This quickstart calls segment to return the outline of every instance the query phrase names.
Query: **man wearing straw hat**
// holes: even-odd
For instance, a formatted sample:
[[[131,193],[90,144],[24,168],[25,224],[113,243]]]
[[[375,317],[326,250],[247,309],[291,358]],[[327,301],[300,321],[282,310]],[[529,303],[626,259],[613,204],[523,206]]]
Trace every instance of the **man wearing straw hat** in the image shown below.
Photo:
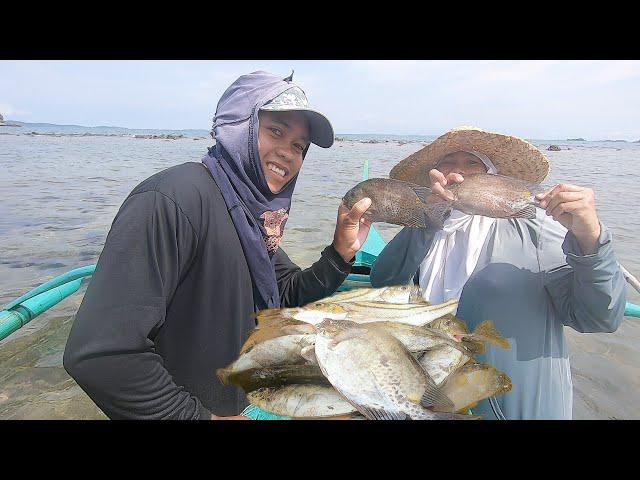
[[[485,354],[477,356],[477,361],[490,363],[510,376],[513,386],[509,393],[480,402],[473,411],[488,419],[571,419],[573,398],[568,346],[563,331],[565,325],[581,332],[614,332],[623,320],[625,304],[625,281],[615,258],[611,233],[598,219],[593,190],[569,184],[559,184],[537,196],[541,206],[534,218],[499,219],[453,211],[441,230],[405,228],[387,245],[373,266],[370,279],[374,287],[414,281],[420,285],[426,300],[437,303],[453,298],[459,299],[457,316],[464,320],[471,331],[482,321],[490,319],[511,344],[508,350],[488,346]],[[390,172],[390,177],[431,187],[436,201],[449,199],[450,193],[443,188],[450,182],[463,183],[464,176],[476,173],[500,174],[540,184],[549,174],[549,162],[537,148],[522,139],[469,127],[460,127],[446,133],[424,148],[398,163]]]

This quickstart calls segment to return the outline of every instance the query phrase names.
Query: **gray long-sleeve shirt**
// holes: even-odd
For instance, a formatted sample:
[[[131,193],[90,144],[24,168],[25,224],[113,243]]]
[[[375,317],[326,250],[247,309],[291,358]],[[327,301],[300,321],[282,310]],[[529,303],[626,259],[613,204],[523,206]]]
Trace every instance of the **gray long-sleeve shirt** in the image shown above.
[[[248,404],[240,387],[222,384],[214,372],[235,360],[248,334],[255,326],[251,276],[237,233],[219,189],[205,166],[200,163],[189,162],[165,170],[146,179],[132,191],[118,212],[108,235],[96,269],[70,332],[63,359],[65,369],[97,405],[112,419],[211,419],[211,414],[236,415]],[[312,266],[303,270],[293,263],[281,248],[276,251],[273,261],[283,306],[299,306],[331,295],[348,275],[351,266],[329,245]]]
[[[572,419],[573,395],[568,346],[563,331],[565,325],[581,332],[614,332],[623,320],[626,299],[624,279],[614,254],[611,233],[602,225],[596,254],[583,255],[575,236],[539,209],[535,219],[496,219],[481,253],[477,266],[464,287],[456,315],[465,321],[471,331],[483,320],[490,319],[512,346],[508,351],[488,344],[486,353],[477,356],[477,361],[489,363],[510,376],[513,386],[510,392],[495,397],[496,411],[507,419]],[[381,253],[372,268],[371,282],[374,287],[409,283],[415,277],[436,233],[432,230],[404,228]],[[472,410],[487,419],[496,418],[487,399]]]

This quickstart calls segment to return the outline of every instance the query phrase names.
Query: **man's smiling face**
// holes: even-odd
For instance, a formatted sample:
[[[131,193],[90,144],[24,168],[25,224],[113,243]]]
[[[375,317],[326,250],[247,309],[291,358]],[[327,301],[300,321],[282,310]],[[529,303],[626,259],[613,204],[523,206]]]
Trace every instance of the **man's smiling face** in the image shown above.
[[[296,111],[284,112],[259,111],[258,147],[261,164],[268,186],[272,193],[279,193],[285,186],[300,170],[303,162],[303,154],[309,143],[309,124],[304,114]]]

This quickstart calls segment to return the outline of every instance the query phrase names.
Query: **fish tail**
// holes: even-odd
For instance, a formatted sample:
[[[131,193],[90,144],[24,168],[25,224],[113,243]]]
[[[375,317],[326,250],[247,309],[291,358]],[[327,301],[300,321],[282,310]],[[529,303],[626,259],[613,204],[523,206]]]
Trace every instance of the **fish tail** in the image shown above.
[[[427,204],[429,203],[429,198],[432,194],[432,192],[431,188],[425,186],[411,185],[411,188],[418,198],[422,203]]]
[[[409,185],[416,196],[420,203],[418,209],[414,210],[411,216],[412,218],[407,222],[407,226],[419,228],[429,228],[442,229],[444,221],[449,216],[452,202],[435,202],[429,199],[432,195],[432,189],[428,187],[416,185]]]
[[[233,369],[229,367],[224,367],[226,368],[220,368],[216,370],[216,374],[217,376],[224,385],[228,385],[229,383],[229,378],[233,372]]]
[[[476,341],[486,341],[504,349],[510,349],[510,345],[507,339],[504,338],[495,328],[490,320],[486,320],[479,324],[473,333],[470,337]]]
[[[263,327],[271,323],[273,323],[279,320],[286,318],[282,312],[282,308],[272,308],[268,309],[262,310],[254,314],[257,326],[259,327]]]

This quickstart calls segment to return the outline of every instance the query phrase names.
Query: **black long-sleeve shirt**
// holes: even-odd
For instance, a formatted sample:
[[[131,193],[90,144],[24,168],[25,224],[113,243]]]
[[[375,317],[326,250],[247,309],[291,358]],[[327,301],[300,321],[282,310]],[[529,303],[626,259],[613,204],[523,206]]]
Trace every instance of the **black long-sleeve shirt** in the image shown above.
[[[96,404],[112,419],[209,419],[212,413],[219,415],[237,415],[248,403],[239,387],[222,385],[215,373],[216,369],[227,365],[238,357],[241,345],[255,324],[251,277],[239,239],[221,194],[206,167],[199,163],[186,163],[155,174],[138,185],[125,200],[113,222],[97,265],[71,330],[64,354],[64,367]],[[275,268],[283,306],[299,306],[332,294],[348,275],[352,264],[344,261],[331,245],[310,268],[301,271],[280,248],[275,255]]]

